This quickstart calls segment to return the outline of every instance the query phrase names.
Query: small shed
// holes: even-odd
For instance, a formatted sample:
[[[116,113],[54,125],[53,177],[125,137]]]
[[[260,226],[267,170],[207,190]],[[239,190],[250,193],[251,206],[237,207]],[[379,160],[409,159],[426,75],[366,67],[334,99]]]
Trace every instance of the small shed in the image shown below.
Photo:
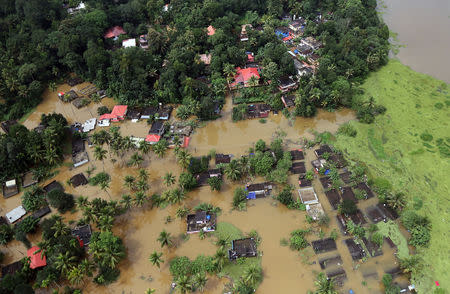
[[[88,153],[84,151],[85,152],[80,152],[73,155],[72,154],[72,158],[73,164],[75,168],[85,164],[89,162],[89,158]]]
[[[31,269],[35,269],[41,267],[47,266],[46,257],[43,252],[37,252],[41,250],[40,249],[38,246],[34,246],[27,250],[27,255],[30,259],[30,267]]]
[[[129,119],[133,121],[131,122],[137,122],[141,117],[141,110],[140,110],[136,108],[130,108],[132,109],[128,109],[126,116]]]
[[[374,194],[370,188],[365,182],[362,182],[358,184],[353,188],[359,189],[365,192],[366,196],[366,199],[372,198],[374,195]]]
[[[223,154],[217,153],[215,156],[215,161],[216,165],[222,163],[230,163],[231,161],[232,155],[228,154]]]
[[[325,238],[327,239],[322,239],[314,241],[311,243],[312,247],[316,254],[326,252],[332,251],[337,249],[336,243],[334,239],[330,238]]]
[[[97,119],[96,118],[92,118],[87,120],[82,125],[82,131],[86,133],[86,132],[90,132],[90,131],[95,129]]]
[[[201,232],[199,231],[210,232],[215,231],[216,227],[216,215],[213,213],[207,211],[203,211],[199,210],[194,214],[189,214],[187,217],[187,232],[188,234]]]
[[[45,207],[40,209],[34,212],[32,215],[33,218],[41,218],[46,215],[50,213],[51,212],[51,208],[50,210],[49,206],[47,206]]]
[[[25,188],[26,188],[35,184],[39,182],[35,179],[34,180],[34,175],[32,171],[28,171],[30,172],[26,172],[22,177],[22,187]]]
[[[15,222],[21,218],[26,214],[26,210],[20,205],[12,210],[6,214],[6,217],[10,224],[14,223]]]
[[[336,210],[341,201],[341,198],[337,190],[335,189],[331,189],[327,191],[325,191],[325,195],[333,209]]]
[[[291,150],[290,153],[292,160],[292,161],[303,160],[304,158],[304,154],[302,150],[303,149],[293,149],[295,150]]]
[[[247,197],[247,199],[250,199],[263,198],[267,196],[270,196],[271,193],[273,188],[272,184],[268,182],[264,182],[264,183],[251,184],[247,184],[246,187],[246,191],[248,192]]]
[[[89,100],[85,98],[80,97],[75,99],[72,102],[73,105],[78,109],[79,109],[89,104]]]
[[[153,117],[158,111],[156,107],[151,107],[151,106],[149,107],[145,107],[145,108],[141,110],[141,114],[140,118],[143,119],[150,119],[150,117]]]
[[[242,257],[256,257],[257,255],[257,247],[254,238],[246,238],[242,239],[232,240],[232,248],[228,251],[229,259],[232,261]]]
[[[51,182],[42,188],[47,193],[54,190],[59,190],[64,191],[64,189],[62,185],[58,182],[55,180]]]
[[[153,123],[150,130],[149,129],[149,134],[155,134],[161,136],[163,135],[165,130],[163,121],[158,120],[154,122]]]
[[[85,177],[83,173],[79,173],[70,178],[70,182],[73,187],[75,188],[81,185],[86,185],[88,182],[87,178]]]
[[[315,203],[313,204],[307,204],[306,206],[306,210],[308,214],[313,220],[317,220],[321,218],[325,213],[321,204],[319,203]]]
[[[302,188],[298,189],[298,193],[303,204],[314,204],[319,203],[318,200],[318,198],[313,187],[305,187],[307,188]]]
[[[296,174],[304,174],[306,173],[306,169],[305,164],[304,162],[294,162],[289,170],[290,170],[291,173]]]
[[[18,187],[15,179],[11,179],[3,183],[2,187],[3,193],[4,198],[8,198],[18,194],[19,193],[19,189]]]
[[[79,242],[81,247],[86,246],[90,243],[90,241],[92,233],[91,228],[89,224],[87,224],[85,225],[76,227],[71,231],[72,235],[76,237],[77,238]]]
[[[358,243],[357,244],[353,238],[351,239],[349,239],[345,240],[345,243],[351,255],[353,260],[358,260],[364,258],[366,255],[365,251],[362,246]]]

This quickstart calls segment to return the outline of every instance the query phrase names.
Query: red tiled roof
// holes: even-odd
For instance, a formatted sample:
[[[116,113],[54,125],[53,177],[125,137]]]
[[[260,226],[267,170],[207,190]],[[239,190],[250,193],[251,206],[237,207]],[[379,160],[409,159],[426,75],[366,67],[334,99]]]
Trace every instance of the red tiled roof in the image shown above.
[[[111,113],[111,115],[113,115],[117,117],[122,117],[126,115],[127,109],[127,105],[115,105]]]
[[[250,53],[248,54],[247,55],[248,62],[254,62],[255,61],[254,58],[253,54]]]
[[[33,247],[27,250],[27,256],[30,257],[30,262],[31,260],[30,267],[32,269],[33,269],[41,267],[46,266],[46,256],[44,256],[43,257],[42,252],[35,253],[41,249],[37,246],[33,246]]]
[[[211,24],[209,27],[208,25],[207,32],[208,36],[210,36],[214,35],[216,30],[215,29]]]
[[[283,41],[288,41],[294,38],[292,37],[294,36],[290,35],[287,37],[283,38]]]
[[[231,85],[232,87],[235,86],[240,83],[245,85],[245,83],[246,85],[252,76],[256,77],[256,79],[259,79],[260,77],[259,73],[257,69],[258,68],[248,68],[242,69],[238,67],[236,70],[235,80]]]
[[[185,148],[187,148],[189,146],[190,138],[191,137],[184,137],[183,139],[183,143],[182,147]]]
[[[159,142],[160,138],[161,138],[161,136],[154,134],[149,134],[145,139],[145,141],[149,142],[153,143],[151,142],[157,143],[155,142]]]
[[[104,114],[99,117],[99,120],[112,119],[116,118],[116,116],[108,113]]]
[[[108,39],[109,38],[117,37],[122,34],[126,34],[126,33],[122,27],[118,26],[114,26],[114,27],[108,29],[106,33],[104,34],[104,38]]]

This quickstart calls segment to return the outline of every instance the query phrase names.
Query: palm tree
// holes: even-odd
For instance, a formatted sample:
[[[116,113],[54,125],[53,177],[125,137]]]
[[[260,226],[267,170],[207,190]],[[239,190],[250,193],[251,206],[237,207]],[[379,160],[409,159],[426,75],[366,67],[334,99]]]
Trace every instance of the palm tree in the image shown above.
[[[69,229],[60,217],[58,218],[57,218],[54,224],[51,228],[53,231],[54,229],[54,237],[56,238],[60,236],[68,235],[70,231]]]
[[[66,274],[69,270],[74,264],[76,260],[76,257],[69,254],[71,253],[69,252],[68,251],[63,254],[64,253],[59,253],[59,255],[57,256],[55,261],[54,264],[57,270],[58,269],[62,274]]]
[[[152,294],[156,292],[156,290],[151,288],[150,288],[146,290],[145,294]]]
[[[133,153],[133,154],[128,162],[129,167],[130,166],[134,166],[139,167],[140,165],[144,160],[142,156],[137,152]]]
[[[194,284],[196,288],[197,289],[201,292],[203,292],[206,285],[208,279],[204,273],[197,273],[194,277]]]
[[[174,184],[176,179],[174,175],[170,172],[166,172],[166,173],[163,178],[164,182],[164,184],[168,187]]]
[[[403,208],[405,205],[405,198],[404,194],[400,192],[401,193],[389,194],[387,195],[386,200],[387,204],[393,209],[395,210],[399,210]]]
[[[101,231],[111,231],[114,221],[114,217],[110,215],[103,215],[99,217],[98,226]]]
[[[181,207],[179,208],[178,208],[176,212],[176,216],[179,218],[183,218],[187,216],[189,214],[190,210],[189,208],[185,207]]]
[[[149,177],[149,176],[148,172],[144,169],[140,169],[139,172],[139,176],[138,174],[139,179],[143,181],[147,181]]]
[[[170,201],[173,203],[179,203],[185,199],[185,192],[177,188],[175,189],[173,189],[170,193]]]
[[[81,208],[82,208],[86,207],[89,203],[88,198],[83,196],[79,196],[75,201],[77,205]]]
[[[59,160],[59,155],[55,147],[49,146],[48,146],[45,151],[45,155],[44,157],[47,162],[50,166],[54,166]]]
[[[130,195],[125,195],[127,194],[123,195],[122,194],[122,198],[120,202],[126,210],[127,209],[131,208],[132,203],[132,199]]]
[[[131,175],[126,175],[124,179],[124,186],[131,190],[134,190],[135,186],[135,182],[136,178]]]
[[[224,172],[227,177],[233,181],[236,181],[240,179],[241,177],[241,172],[239,164],[236,160],[233,160],[225,167]]]
[[[334,289],[334,284],[332,279],[328,279],[326,275],[322,272],[318,274],[317,279],[314,283],[317,289],[314,293],[317,294],[335,294],[339,293]]]
[[[134,204],[138,207],[142,207],[145,203],[147,200],[147,195],[143,192],[140,191],[135,194],[135,199],[133,200]]]
[[[136,147],[133,141],[130,136],[126,136],[121,140],[121,144],[124,151],[126,152],[132,149],[135,149]]]
[[[78,285],[82,283],[84,279],[84,272],[80,266],[77,267],[73,266],[68,273],[67,277],[70,283],[76,285]]]
[[[163,254],[162,252],[159,253],[155,251],[150,255],[149,260],[152,264],[158,266],[156,267],[160,268],[160,264],[164,262],[165,261],[161,258]]]
[[[141,141],[139,144],[138,150],[144,155],[146,155],[150,152],[151,148],[151,144],[148,142],[144,140],[145,141]]]
[[[257,284],[261,281],[262,277],[262,273],[261,268],[260,268],[255,265],[252,265],[245,270],[243,279],[245,283],[255,288]]]
[[[110,179],[106,179],[104,180],[103,180],[99,183],[101,190],[107,193],[110,198],[111,198],[111,196],[108,191],[107,189],[109,189],[110,185]]]
[[[100,146],[95,146],[94,152],[94,156],[96,160],[101,160],[103,163],[103,171],[104,169],[104,160],[106,157],[107,151],[105,150]]]
[[[149,186],[146,180],[142,179],[140,179],[136,184],[136,186],[137,190],[141,192],[145,192],[145,191],[149,190]]]
[[[165,139],[161,139],[161,140],[157,142],[157,143],[153,145],[153,150],[158,157],[163,158],[165,154],[168,147],[168,144],[166,140]]]
[[[85,258],[86,259],[83,259],[79,265],[79,267],[82,271],[84,273],[89,277],[91,277],[93,273],[93,272],[96,268],[96,265],[92,263],[89,259]]]
[[[228,63],[224,65],[224,67],[223,71],[226,76],[228,87],[230,87],[230,83],[232,79],[236,74],[236,71],[234,65]]]
[[[171,239],[171,234],[164,230],[160,233],[160,234],[157,240],[158,241],[160,242],[161,246],[161,247],[168,246],[166,247],[171,247],[173,243]]]
[[[176,281],[176,288],[180,293],[185,294],[191,291],[192,290],[192,286],[189,277],[186,275],[181,275]]]
[[[186,169],[189,165],[192,157],[187,150],[180,150],[176,155],[177,161],[183,169]]]
[[[219,248],[214,256],[214,262],[216,266],[219,271],[223,268],[227,260],[227,254],[224,248]]]

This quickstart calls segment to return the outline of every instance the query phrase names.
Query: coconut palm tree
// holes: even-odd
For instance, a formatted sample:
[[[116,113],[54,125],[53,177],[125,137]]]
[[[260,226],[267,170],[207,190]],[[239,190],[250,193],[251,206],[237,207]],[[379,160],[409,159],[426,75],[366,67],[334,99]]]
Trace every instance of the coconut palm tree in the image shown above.
[[[153,150],[157,156],[161,158],[164,157],[165,154],[168,147],[168,143],[165,139],[161,139],[161,140],[157,142],[157,143],[153,145]]]
[[[332,279],[328,279],[326,275],[322,272],[318,274],[317,279],[314,283],[317,289],[314,293],[317,294],[335,294],[339,293],[333,288],[335,287]]]
[[[76,203],[79,208],[83,208],[87,206],[88,206],[89,202],[87,197],[82,196],[78,196],[80,197],[77,197],[75,201]]]
[[[168,187],[174,184],[176,179],[174,175],[170,172],[166,172],[163,178],[164,184]]]
[[[176,288],[181,294],[185,294],[191,291],[192,289],[192,285],[190,280],[188,276],[186,275],[181,275],[176,281]]]
[[[110,215],[101,215],[99,218],[98,224],[98,228],[102,231],[111,231],[112,228],[114,223],[114,217]]]
[[[145,294],[153,294],[157,291],[154,289],[150,288],[146,290]]]
[[[227,254],[224,248],[219,248],[214,256],[214,262],[216,266],[219,271],[223,268],[227,260]]]
[[[139,179],[136,183],[136,187],[138,191],[143,192],[147,191],[148,189],[149,191],[149,185],[146,180],[143,179]]]
[[[139,144],[138,150],[144,155],[148,155],[151,150],[151,144],[148,142],[144,140],[143,142],[142,140]]]
[[[149,175],[147,171],[148,170],[142,169],[140,169],[138,173],[139,173],[138,178],[139,176],[139,180],[147,181],[149,177]]]
[[[79,267],[82,271],[84,273],[89,277],[92,277],[93,273],[96,269],[96,265],[91,262],[88,258],[84,258],[79,265]]]
[[[104,160],[106,157],[107,151],[100,146],[95,146],[94,153],[94,158],[97,160],[101,160],[103,164],[103,171],[104,169]]]
[[[227,177],[233,181],[236,181],[240,179],[242,174],[241,175],[241,170],[238,161],[234,160],[232,160],[229,164],[225,166],[224,173]]]
[[[57,218],[54,224],[51,228],[53,231],[54,229],[54,237],[56,238],[60,236],[68,235],[70,231],[70,230],[60,217],[58,218]]]
[[[201,292],[203,292],[205,288],[208,279],[204,273],[197,273],[194,277],[193,279],[196,290],[197,289]]]
[[[135,197],[133,201],[134,203],[137,207],[141,207],[146,203],[147,199],[147,195],[143,192],[140,191],[135,194]]]
[[[125,152],[126,152],[132,149],[135,149],[136,147],[133,141],[130,136],[125,136],[121,141],[122,147]]]
[[[405,200],[405,196],[404,194],[400,192],[401,193],[389,194],[387,195],[386,200],[387,204],[393,209],[396,210],[400,210],[404,207],[406,202]]]
[[[122,200],[121,198],[120,202],[125,209],[127,209],[131,208],[132,204],[132,199],[130,195],[125,195],[127,194],[123,195],[122,196]]]
[[[63,254],[64,253],[59,253],[59,254],[56,258],[54,264],[56,269],[60,271],[63,275],[64,274],[68,273],[69,269],[75,264],[76,258],[76,257],[71,255],[69,251],[68,251]]]
[[[160,242],[161,246],[161,247],[168,246],[166,247],[170,247],[174,244],[173,243],[171,239],[171,234],[169,233],[165,230],[163,230],[160,234],[157,240],[158,241]]]
[[[184,169],[186,169],[189,165],[192,157],[187,150],[181,150],[176,154],[176,158],[179,165]]]
[[[170,202],[173,203],[179,203],[185,199],[185,192],[177,188],[175,189],[173,189],[170,193]]]
[[[80,266],[76,267],[74,265],[69,271],[67,277],[70,283],[74,285],[78,285],[82,283],[84,279],[84,272]]]
[[[124,179],[124,186],[131,190],[134,190],[135,188],[135,184],[136,178],[131,175],[126,175]]]
[[[231,64],[228,63],[224,65],[224,67],[223,71],[226,77],[228,86],[230,89],[230,83],[233,78],[236,74],[235,66]]]
[[[179,218],[183,218],[187,216],[189,214],[190,210],[189,208],[185,207],[181,207],[179,208],[178,208],[176,212],[176,216]]]
[[[260,268],[255,265],[251,265],[245,270],[243,280],[245,283],[255,288],[257,284],[261,281],[262,277],[262,272],[261,268]]]
[[[58,163],[60,157],[55,147],[51,146],[49,146],[45,149],[45,153],[44,158],[48,164],[48,165],[53,166],[57,163]]]
[[[130,166],[134,166],[139,167],[140,165],[144,160],[142,156],[137,152],[135,152],[130,158],[129,162],[128,160],[128,165]]]
[[[165,261],[161,258],[163,254],[162,252],[159,253],[155,251],[150,255],[149,260],[151,263],[159,268],[160,268],[160,264],[164,262]]]
[[[106,180],[102,180],[99,184],[100,187],[102,191],[106,192],[111,199],[111,196],[108,191],[109,190],[106,190],[110,188],[110,179],[104,179]]]

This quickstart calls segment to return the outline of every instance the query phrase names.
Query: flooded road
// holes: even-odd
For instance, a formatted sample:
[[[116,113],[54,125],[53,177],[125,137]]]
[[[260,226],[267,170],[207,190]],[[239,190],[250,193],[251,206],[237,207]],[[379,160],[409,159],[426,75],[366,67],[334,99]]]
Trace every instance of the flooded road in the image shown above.
[[[379,3],[380,6],[386,5],[386,8],[380,8],[383,13],[383,18],[391,31],[398,34],[398,40],[400,44],[406,46],[400,50],[397,56],[403,63],[409,66],[414,70],[420,72],[425,73],[450,83],[450,63],[448,59],[448,54],[450,51],[450,1],[446,0],[429,0],[425,1],[419,0],[385,0]]]
[[[210,203],[221,208],[222,212],[218,217],[218,222],[230,222],[245,233],[256,230],[263,239],[259,249],[262,253],[262,263],[264,279],[257,292],[262,294],[285,293],[304,293],[314,288],[314,280],[320,269],[317,261],[328,255],[341,255],[343,261],[342,268],[347,272],[347,281],[341,290],[347,293],[350,288],[357,293],[381,293],[380,282],[384,270],[395,267],[394,251],[384,243],[384,255],[370,259],[363,263],[353,262],[341,235],[337,240],[338,251],[317,255],[309,248],[300,253],[280,245],[280,239],[288,239],[291,231],[311,227],[306,223],[304,211],[289,210],[271,197],[249,201],[247,211],[241,212],[232,210],[231,205],[234,189],[245,183],[232,183],[226,180],[220,192],[211,192],[209,187],[202,187],[188,194],[182,205],[191,208],[203,202]],[[185,220],[176,219],[175,212],[181,205],[170,205],[163,209],[146,207],[132,209],[117,219],[113,231],[122,238],[127,249],[127,257],[120,265],[121,274],[117,282],[105,287],[100,287],[88,281],[83,288],[84,293],[142,293],[149,288],[155,288],[158,293],[169,293],[171,278],[169,270],[169,260],[176,256],[186,256],[193,260],[199,255],[213,255],[217,248],[212,237],[201,240],[197,234],[192,234],[186,242],[181,237],[186,231]],[[320,110],[316,118],[288,120],[281,114],[269,116],[266,123],[260,123],[257,119],[231,123],[231,104],[229,98],[220,119],[208,123],[192,135],[189,150],[194,156],[206,155],[212,148],[219,152],[230,153],[237,157],[244,154],[259,139],[264,139],[268,144],[279,130],[286,133],[286,150],[298,148],[302,138],[312,138],[311,130],[336,132],[339,125],[353,119],[355,115],[347,109],[331,113]],[[62,183],[68,193],[86,196],[91,200],[97,197],[120,200],[122,194],[131,193],[123,184],[123,178],[127,175],[137,175],[137,168],[129,168],[124,164],[132,152],[121,158],[107,158],[103,163],[93,159],[93,149],[86,146],[91,162],[78,168],[69,168],[69,157],[55,179]],[[56,98],[56,93],[47,92],[44,101],[24,124],[31,129],[38,124],[41,113],[54,111],[63,113],[70,122],[88,120],[100,104],[78,110]],[[149,173],[150,194],[163,192],[166,188],[162,182],[163,175],[169,171],[178,177],[182,169],[177,165],[173,151],[168,151],[164,158],[158,158],[153,154],[146,156],[142,165]],[[87,185],[74,188],[66,185],[67,179],[80,172],[86,173],[87,168],[96,166],[94,174],[105,169],[112,177],[109,195],[98,188]],[[315,179],[314,184],[320,201],[331,220],[330,225],[322,230],[328,237],[333,229],[338,230],[335,215],[326,199],[319,181]],[[122,135],[146,136],[149,127],[145,121],[134,123],[127,121],[113,125],[120,126]],[[14,240],[6,250],[6,263],[12,262],[24,256],[27,248]],[[228,278],[209,277],[205,292],[209,294],[222,293]],[[169,249],[160,247],[157,239],[163,228],[171,233],[177,247]],[[20,195],[0,200],[2,214],[20,204]],[[164,262],[159,270],[148,261],[148,256],[155,250],[163,253]],[[311,169],[310,161],[315,158],[312,150],[306,150],[306,168]],[[308,241],[319,240],[319,228],[314,226],[313,233],[308,236]],[[66,220],[77,220],[78,213],[69,213],[64,216]],[[296,175],[290,175],[288,182],[298,188]],[[363,270],[374,274],[377,278],[366,279],[362,275]],[[363,207],[377,203],[374,197],[362,203]],[[111,106],[112,99],[103,99],[102,103]],[[30,237],[33,244],[37,242],[39,234]],[[64,85],[59,90],[69,90],[68,86]],[[167,224],[167,216],[173,219]]]

